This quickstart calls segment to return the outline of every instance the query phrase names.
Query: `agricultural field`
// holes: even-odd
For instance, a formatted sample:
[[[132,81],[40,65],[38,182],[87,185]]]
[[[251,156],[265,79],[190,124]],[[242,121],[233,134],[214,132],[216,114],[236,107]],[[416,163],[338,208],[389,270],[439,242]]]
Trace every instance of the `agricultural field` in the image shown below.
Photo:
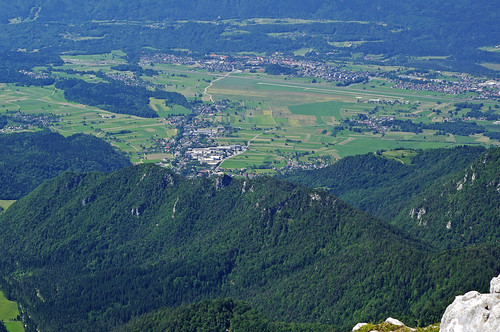
[[[423,94],[412,91],[393,89],[384,81],[355,85],[347,88],[334,86],[330,84],[315,84],[305,83],[300,80],[254,75],[239,75],[225,78],[214,83],[209,90],[216,100],[228,99],[237,100],[245,104],[253,103],[258,105],[234,116],[230,116],[232,126],[241,128],[237,137],[245,141],[255,133],[257,136],[250,142],[248,151],[224,162],[220,167],[227,170],[234,168],[278,168],[285,163],[295,162],[314,162],[319,160],[338,159],[346,156],[382,150],[448,147],[458,144],[496,143],[483,136],[435,135],[435,131],[427,131],[417,134],[410,132],[379,132],[369,131],[359,132],[343,129],[332,135],[334,129],[339,127],[343,120],[356,118],[360,115],[409,119],[425,123],[442,122],[455,107],[452,105],[460,99],[436,93]],[[225,138],[217,140],[222,144],[232,143]]]
[[[225,159],[218,169],[230,172],[244,171],[258,173],[274,172],[285,167],[327,164],[346,156],[378,151],[447,147],[465,144],[499,145],[499,141],[480,134],[470,135],[450,134],[428,129],[417,132],[398,130],[384,127],[384,121],[402,120],[429,125],[465,118],[469,109],[455,107],[455,103],[466,101],[471,93],[454,95],[431,91],[423,91],[395,88],[395,83],[383,78],[373,78],[366,82],[342,86],[319,79],[269,75],[261,71],[240,71],[225,72],[209,71],[196,65],[145,64],[143,70],[154,69],[155,75],[137,78],[133,72],[117,71],[111,67],[127,64],[124,52],[116,51],[108,54],[61,56],[66,63],[53,71],[54,76],[79,78],[91,82],[101,82],[103,73],[125,81],[134,80],[171,92],[179,92],[191,100],[201,100],[207,105],[230,101],[222,110],[215,114],[197,113],[195,123],[204,123],[205,128],[232,128],[231,134],[218,134],[208,139],[216,145],[241,145],[247,148],[244,152]],[[103,138],[129,155],[133,162],[172,162],[176,157],[161,146],[178,134],[179,123],[170,119],[192,114],[193,110],[178,105],[168,106],[160,99],[150,98],[150,106],[160,117],[151,119],[112,113],[93,107],[67,101],[62,91],[51,87],[28,87],[0,84],[0,115],[15,111],[33,115],[53,114],[59,120],[51,124],[51,129],[66,135],[82,132]],[[378,70],[382,72],[402,69],[397,67],[383,68],[370,65],[344,64],[343,68],[351,70]],[[475,122],[491,132],[500,132],[500,124],[479,118]],[[500,109],[495,101],[481,100],[482,110],[500,114]],[[412,160],[409,152],[403,157],[393,156],[403,162]],[[453,74],[442,72],[440,77],[453,81]]]
[[[147,160],[147,156],[142,152],[143,148],[151,145],[151,141],[159,137],[166,138],[176,133],[169,127],[163,118],[146,119],[129,115],[115,114],[92,107],[66,101],[62,92],[53,88],[21,87],[5,84],[0,84],[0,114],[6,114],[10,111],[20,111],[25,114],[42,116],[49,113],[58,117],[59,121],[52,124],[51,129],[57,131],[66,136],[78,133],[92,134],[108,141],[128,154],[133,162],[141,162]],[[175,110],[178,112],[185,112],[185,110]],[[165,113],[171,110],[160,110]]]
[[[24,328],[22,322],[18,321],[19,312],[18,307],[16,302],[10,301],[4,296],[3,292],[0,291],[0,319],[4,324],[9,332],[23,332]]]

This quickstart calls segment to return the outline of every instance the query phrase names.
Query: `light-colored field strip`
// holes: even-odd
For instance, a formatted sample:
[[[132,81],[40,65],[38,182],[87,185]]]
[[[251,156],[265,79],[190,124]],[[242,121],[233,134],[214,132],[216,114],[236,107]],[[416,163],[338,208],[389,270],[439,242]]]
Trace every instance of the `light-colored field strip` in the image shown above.
[[[352,137],[348,138],[345,140],[337,144],[340,145],[345,145],[353,141],[354,139],[355,141],[355,138]]]
[[[453,134],[449,134],[449,135],[446,140],[447,142],[451,142],[456,143],[456,140]]]
[[[263,82],[261,81],[256,84],[287,87],[292,88],[301,89],[305,91],[312,91],[325,92],[331,94],[346,94],[358,96],[363,95],[369,96],[373,96],[402,99],[413,98],[422,98],[438,100],[446,100],[455,101],[460,100],[455,98],[443,96],[423,95],[414,95],[395,92],[386,92],[374,91],[351,88],[348,89],[339,87],[330,87],[326,88],[312,87],[307,87],[302,85],[296,84],[288,84],[269,82]],[[237,77],[243,79],[255,80],[255,78]]]
[[[271,117],[275,126],[277,126],[277,124],[273,116],[273,111],[271,107],[269,105],[269,110],[270,114],[269,114]],[[264,113],[265,115],[267,114],[265,113]],[[265,110],[264,112],[266,112]]]
[[[403,97],[395,95],[376,92],[371,93],[371,92],[363,90],[362,92],[358,91],[350,91],[346,89],[340,90],[341,89],[325,88],[314,88],[306,87],[298,85],[294,85],[274,83],[262,82],[258,82],[257,84],[263,85],[276,86],[299,89],[305,91],[318,92],[334,94],[343,94],[354,95],[359,96],[359,94],[363,94],[371,96],[385,97],[390,98],[396,98],[403,99]]]

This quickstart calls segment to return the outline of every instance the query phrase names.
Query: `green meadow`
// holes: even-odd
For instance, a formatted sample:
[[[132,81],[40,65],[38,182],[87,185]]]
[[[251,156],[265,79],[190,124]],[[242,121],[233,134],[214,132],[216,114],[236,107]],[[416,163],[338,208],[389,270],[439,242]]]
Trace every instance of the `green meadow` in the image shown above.
[[[151,140],[158,138],[168,138],[174,134],[163,117],[148,119],[127,115],[111,113],[97,108],[66,101],[62,92],[53,88],[19,87],[0,83],[0,114],[5,113],[9,110],[21,111],[27,114],[37,115],[50,113],[60,117],[61,121],[53,124],[52,129],[66,136],[81,133],[91,134],[104,139],[118,147],[130,156],[132,162],[141,162],[144,158],[142,151],[144,147],[152,146]],[[179,106],[174,109],[162,108],[159,112],[160,116],[170,113],[174,114],[187,113],[186,109]]]
[[[158,71],[156,76],[142,76],[143,80],[153,83],[165,90],[179,92],[191,99],[198,98],[210,104],[210,95],[216,100],[229,100],[234,102],[221,113],[212,116],[200,115],[199,119],[215,126],[228,126],[238,129],[229,136],[213,137],[217,145],[248,144],[248,151],[227,160],[220,167],[227,170],[243,168],[249,168],[257,172],[279,168],[294,161],[307,162],[329,162],[346,156],[382,150],[430,148],[467,144],[499,145],[498,141],[491,140],[484,136],[436,135],[435,131],[426,131],[420,134],[393,131],[377,132],[369,128],[359,131],[344,125],[345,120],[356,120],[361,117],[388,117],[425,123],[444,122],[451,116],[461,118],[467,114],[467,109],[456,111],[454,103],[465,100],[469,95],[451,95],[434,92],[405,90],[392,88],[394,84],[381,78],[345,87],[323,81],[312,83],[311,78],[298,78],[246,72],[221,73],[202,70],[194,66],[163,64],[155,64],[144,67]],[[190,110],[180,106],[169,107],[161,100],[151,98],[150,105],[158,114],[160,118],[148,119],[108,112],[96,108],[66,101],[62,92],[50,87],[20,87],[0,83],[0,114],[8,111],[19,111],[31,114],[51,113],[60,117],[60,122],[54,123],[52,129],[67,135],[82,132],[101,137],[125,152],[134,163],[159,161],[168,156],[160,151],[146,156],[145,150],[154,146],[154,142],[161,138],[168,139],[176,134],[176,129],[166,120],[169,116],[191,114]],[[88,55],[64,55],[64,69],[73,69],[79,71],[101,71],[114,74],[113,66],[126,63],[124,53],[117,51],[108,54]],[[500,131],[500,126],[487,121],[480,123],[490,131]],[[345,68],[375,71],[375,67],[347,64]],[[484,105],[483,110],[492,109],[498,114],[493,101],[481,101]],[[95,75],[86,73],[77,77],[90,81],[100,81]],[[54,74],[64,77],[77,76],[56,70]],[[399,69],[391,68],[380,68],[381,71]],[[442,72],[443,77],[452,75]]]
[[[237,117],[230,116],[231,125],[242,128],[235,137],[217,140],[222,144],[229,144],[239,142],[249,135],[249,128],[253,134],[259,130],[263,133],[249,144],[249,150],[243,154],[232,158],[223,163],[220,168],[238,168],[279,167],[285,163],[293,160],[311,162],[327,157],[337,159],[356,154],[395,149],[417,149],[447,147],[462,144],[499,144],[495,141],[489,140],[483,136],[435,135],[435,131],[425,131],[421,134],[389,131],[383,134],[369,131],[361,132],[342,130],[332,137],[333,129],[347,119],[355,119],[361,114],[368,116],[384,116],[405,119],[426,123],[443,122],[449,111],[455,110],[454,103],[460,100],[461,96],[453,96],[431,92],[419,92],[395,89],[382,80],[348,87],[339,87],[327,83],[317,84],[305,83],[299,80],[251,74],[239,74],[225,78],[214,83],[208,91],[216,99],[226,99],[237,100],[244,104],[252,106],[243,113],[239,112]],[[462,110],[455,115],[461,118],[468,110]],[[412,156],[405,156],[401,162],[407,162]]]
[[[3,210],[7,210],[15,201],[16,200],[0,200],[0,206]]]
[[[23,323],[17,320],[19,313],[18,306],[16,302],[10,301],[6,298],[4,294],[0,290],[0,319],[4,324],[9,332],[19,332],[24,331]]]

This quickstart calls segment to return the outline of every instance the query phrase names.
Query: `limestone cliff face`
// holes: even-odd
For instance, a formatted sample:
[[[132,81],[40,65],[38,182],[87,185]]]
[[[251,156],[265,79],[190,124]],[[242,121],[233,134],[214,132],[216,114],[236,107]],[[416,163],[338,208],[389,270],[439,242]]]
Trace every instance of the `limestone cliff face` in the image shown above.
[[[476,291],[469,292],[461,296],[457,296],[455,300],[446,310],[441,321],[441,332],[473,332],[477,331],[486,332],[496,332],[500,331],[500,275],[490,281],[490,294],[481,294]]]

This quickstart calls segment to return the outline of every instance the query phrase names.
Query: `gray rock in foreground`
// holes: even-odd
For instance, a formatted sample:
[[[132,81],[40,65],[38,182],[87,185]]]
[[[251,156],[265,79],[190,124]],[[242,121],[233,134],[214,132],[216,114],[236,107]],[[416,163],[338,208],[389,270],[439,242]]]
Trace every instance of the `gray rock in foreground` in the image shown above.
[[[461,296],[457,296],[453,303],[447,308],[442,318],[440,332],[500,332],[500,276],[491,280],[489,294],[481,294],[476,291],[469,292]]]

